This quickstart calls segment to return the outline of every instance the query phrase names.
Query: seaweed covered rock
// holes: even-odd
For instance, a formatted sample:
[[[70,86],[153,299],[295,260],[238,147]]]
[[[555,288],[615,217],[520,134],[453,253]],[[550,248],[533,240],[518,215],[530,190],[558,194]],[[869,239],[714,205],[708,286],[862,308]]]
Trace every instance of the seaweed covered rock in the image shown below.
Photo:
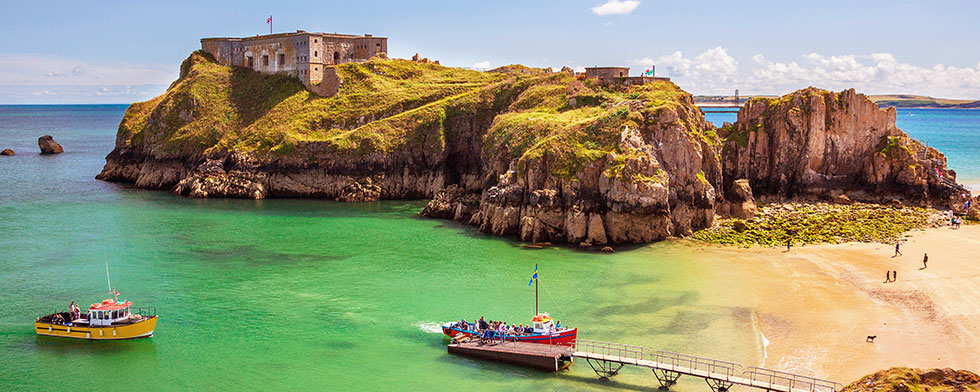
[[[738,178],[748,179],[757,194],[790,197],[801,195],[827,195],[832,190],[848,191],[849,198],[877,201],[886,201],[895,198],[916,204],[946,206],[960,198],[963,188],[955,182],[955,173],[946,167],[946,159],[941,153],[914,140],[895,126],[895,108],[881,109],[865,96],[851,89],[836,93],[810,87],[779,98],[758,98],[750,100],[739,113],[737,123],[720,131],[726,139],[723,151],[724,176],[726,184]]]
[[[954,370],[949,368],[925,370],[905,368],[894,368],[881,371],[864,377],[842,388],[840,392],[910,392],[914,391],[945,392],[959,392],[980,391],[980,377],[975,373],[965,370]]]
[[[0,152],[0,156],[14,156],[15,154],[15,152],[11,149],[8,148],[1,151]]]

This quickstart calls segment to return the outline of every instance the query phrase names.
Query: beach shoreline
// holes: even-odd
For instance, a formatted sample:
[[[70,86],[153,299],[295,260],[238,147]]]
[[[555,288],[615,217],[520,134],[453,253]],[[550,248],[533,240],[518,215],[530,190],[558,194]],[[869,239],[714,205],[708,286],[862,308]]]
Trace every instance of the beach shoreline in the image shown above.
[[[874,372],[892,367],[980,369],[980,358],[976,354],[976,347],[980,347],[980,263],[972,262],[970,256],[980,252],[980,225],[964,225],[959,230],[946,226],[913,231],[904,237],[900,256],[894,257],[894,244],[856,243],[809,245],[787,249],[753,247],[748,249],[729,246],[704,245],[703,249],[724,280],[732,283],[733,288],[714,300],[721,306],[750,306],[755,312],[759,330],[769,344],[765,346],[765,367],[847,383]],[[897,271],[897,280],[885,284],[886,271]],[[923,269],[922,258],[929,253],[928,267]]]

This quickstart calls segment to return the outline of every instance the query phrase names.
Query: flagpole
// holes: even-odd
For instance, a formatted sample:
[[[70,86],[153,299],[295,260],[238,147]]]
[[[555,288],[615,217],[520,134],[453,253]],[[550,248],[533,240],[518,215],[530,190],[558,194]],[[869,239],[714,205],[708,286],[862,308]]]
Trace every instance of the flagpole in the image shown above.
[[[539,314],[538,313],[538,278],[535,278],[535,315]],[[536,263],[535,274],[537,274],[538,266]]]

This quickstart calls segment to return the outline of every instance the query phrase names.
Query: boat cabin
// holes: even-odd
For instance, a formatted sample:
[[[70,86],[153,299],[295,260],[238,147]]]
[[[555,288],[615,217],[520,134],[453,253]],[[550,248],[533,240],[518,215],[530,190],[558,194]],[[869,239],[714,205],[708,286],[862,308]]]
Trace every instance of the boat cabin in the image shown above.
[[[132,304],[130,301],[118,302],[114,300],[108,299],[100,303],[91,305],[88,312],[88,320],[90,325],[95,326],[107,326],[116,323],[122,322],[129,318],[130,314],[130,308]]]
[[[531,321],[532,321],[533,329],[534,333],[539,333],[543,334],[556,329],[550,316],[546,313],[542,313],[533,317]]]

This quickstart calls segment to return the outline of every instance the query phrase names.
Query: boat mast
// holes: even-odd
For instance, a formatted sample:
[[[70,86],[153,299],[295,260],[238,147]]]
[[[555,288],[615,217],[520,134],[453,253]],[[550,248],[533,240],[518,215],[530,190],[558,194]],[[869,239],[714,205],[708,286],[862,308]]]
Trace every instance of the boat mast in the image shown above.
[[[535,278],[535,315],[539,314],[538,311],[538,278]],[[535,274],[536,276],[537,274],[538,266],[536,263]]]
[[[109,294],[112,295],[113,293],[112,287],[111,286],[111,282],[109,276],[109,272],[107,260],[105,264],[106,266],[107,282],[109,290]]]

